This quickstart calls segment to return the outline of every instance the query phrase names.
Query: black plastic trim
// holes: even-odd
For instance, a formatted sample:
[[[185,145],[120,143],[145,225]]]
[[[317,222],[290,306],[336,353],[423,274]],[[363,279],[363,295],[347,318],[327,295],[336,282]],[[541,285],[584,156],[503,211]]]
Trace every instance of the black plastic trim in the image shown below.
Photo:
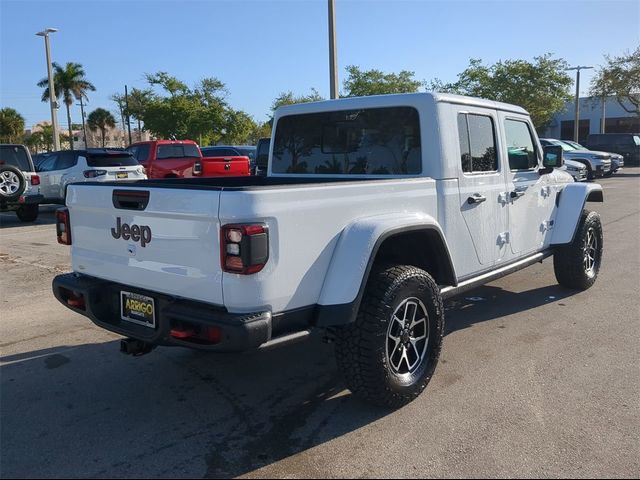
[[[437,233],[444,251],[447,257],[445,263],[449,271],[447,275],[450,285],[457,286],[457,280],[455,275],[451,258],[443,238],[439,230],[433,226],[429,225],[415,225],[407,227],[400,227],[386,232],[379,237],[373,248],[357,295],[353,302],[343,304],[329,305],[318,305],[315,325],[319,327],[325,327],[342,325],[354,322],[361,303],[369,276],[379,250],[383,243],[388,239],[396,235],[408,232],[427,231],[434,231]]]

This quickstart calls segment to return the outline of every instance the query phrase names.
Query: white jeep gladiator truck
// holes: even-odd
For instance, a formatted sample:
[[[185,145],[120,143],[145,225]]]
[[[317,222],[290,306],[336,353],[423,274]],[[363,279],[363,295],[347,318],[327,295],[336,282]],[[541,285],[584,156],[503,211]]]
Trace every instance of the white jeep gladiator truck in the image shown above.
[[[98,326],[125,336],[120,348],[127,353],[144,354],[157,345],[175,345],[215,351],[239,351],[280,342],[314,329],[325,329],[335,341],[337,362],[354,394],[376,404],[398,407],[417,397],[430,381],[440,355],[444,326],[443,300],[552,256],[557,280],[566,287],[585,290],[595,282],[601,263],[603,236],[599,214],[585,210],[586,201],[603,201],[601,185],[574,183],[570,175],[556,168],[562,165],[562,147],[542,148],[526,110],[516,106],[453,95],[422,93],[342,99],[282,107],[275,114],[267,177],[169,179],[140,181],[125,185],[114,183],[69,185],[66,208],[57,212],[58,241],[71,245],[72,273],[57,276],[53,282],[54,295],[67,307],[90,318]]]

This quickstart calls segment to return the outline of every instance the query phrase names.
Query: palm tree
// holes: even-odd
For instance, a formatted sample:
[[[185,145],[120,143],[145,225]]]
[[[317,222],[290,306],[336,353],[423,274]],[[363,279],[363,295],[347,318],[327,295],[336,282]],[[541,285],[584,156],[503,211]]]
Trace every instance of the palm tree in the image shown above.
[[[109,111],[102,108],[98,108],[90,113],[87,118],[87,124],[90,130],[93,131],[100,130],[102,139],[102,147],[105,148],[105,136],[107,128],[115,128],[116,124],[116,121],[114,117]]]
[[[13,108],[6,107],[0,110],[0,143],[16,143],[20,142],[24,134],[25,122],[24,118]]]
[[[96,91],[93,84],[88,81],[85,77],[85,72],[83,66],[78,63],[68,62],[64,68],[54,62],[53,64],[54,72],[54,86],[57,96],[61,95],[66,106],[71,151],[74,149],[73,142],[72,124],[70,113],[70,108],[73,103],[74,99],[79,100],[83,98],[87,99],[86,91]],[[42,95],[42,101],[45,102],[49,100],[48,78],[44,78],[36,85],[45,88]]]

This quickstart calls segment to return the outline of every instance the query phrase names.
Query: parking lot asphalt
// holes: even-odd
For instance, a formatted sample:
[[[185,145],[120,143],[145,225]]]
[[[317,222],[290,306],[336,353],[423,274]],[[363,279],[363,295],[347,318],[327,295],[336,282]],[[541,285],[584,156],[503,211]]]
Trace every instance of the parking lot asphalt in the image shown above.
[[[102,330],[57,303],[50,291],[53,276],[69,270],[69,249],[56,243],[52,207],[45,207],[37,224],[20,224],[12,213],[0,214],[1,317],[0,322],[0,476],[7,477],[465,477],[640,477],[640,168],[632,168],[604,181],[605,204],[589,204],[602,215],[605,235],[604,257],[599,279],[591,290],[578,293],[556,285],[551,259],[447,302],[447,329],[441,361],[426,392],[408,407],[392,412],[362,404],[346,390],[336,370],[332,348],[317,337],[273,350],[238,354],[206,354],[183,349],[160,348],[141,358],[126,357],[118,352],[119,337]]]

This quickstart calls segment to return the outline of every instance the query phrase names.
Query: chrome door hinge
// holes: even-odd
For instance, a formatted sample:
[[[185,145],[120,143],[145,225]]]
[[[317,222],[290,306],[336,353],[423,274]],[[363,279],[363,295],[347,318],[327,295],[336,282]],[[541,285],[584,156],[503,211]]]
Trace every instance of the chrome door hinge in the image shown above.
[[[554,220],[547,220],[543,222],[542,223],[540,227],[541,232],[544,232],[552,229],[554,225]]]
[[[508,232],[504,232],[498,235],[498,245],[502,246],[510,242],[510,233]]]

